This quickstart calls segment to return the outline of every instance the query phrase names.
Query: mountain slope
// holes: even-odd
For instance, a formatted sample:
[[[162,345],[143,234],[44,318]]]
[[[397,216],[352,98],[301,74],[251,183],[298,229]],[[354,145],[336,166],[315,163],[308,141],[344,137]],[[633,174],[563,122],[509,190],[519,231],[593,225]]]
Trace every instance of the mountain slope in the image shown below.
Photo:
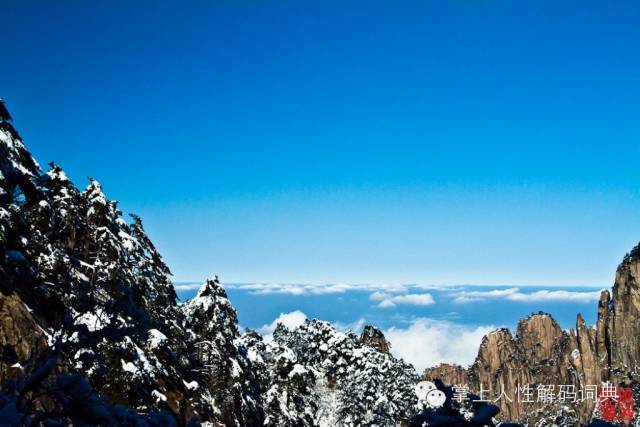
[[[56,164],[44,172],[26,149],[2,101],[0,106],[0,420],[11,425],[194,425],[201,423],[232,426],[271,425],[398,425],[419,409],[413,388],[418,377],[412,367],[390,355],[383,336],[371,328],[364,339],[338,332],[325,322],[309,321],[293,332],[280,326],[269,344],[253,331],[239,333],[236,314],[217,278],[206,281],[194,299],[180,305],[171,282],[169,269],[145,232],[141,219],[135,215],[127,222],[115,201],[108,200],[98,182],[92,179],[84,190],[79,190]]]
[[[5,347],[1,356],[4,364],[20,364],[24,369],[13,383],[2,389],[11,390],[19,410],[33,419],[73,412],[65,395],[70,390],[59,390],[59,397],[53,391],[61,388],[60,375],[64,373],[78,383],[68,386],[95,390],[95,399],[129,408],[152,419],[156,413],[167,412],[180,424],[185,424],[205,403],[200,396],[189,392],[185,384],[200,379],[192,368],[196,359],[189,353],[190,339],[183,327],[184,320],[169,277],[170,273],[145,232],[140,219],[134,216],[129,224],[125,221],[115,202],[107,199],[97,181],[92,180],[84,191],[78,190],[68,179],[60,167],[53,165],[44,173],[27,151],[6,114],[0,121],[0,239],[0,289],[4,300],[24,307],[29,315],[30,328],[38,331],[39,338],[26,334],[28,341],[46,340],[49,345],[19,354]],[[88,416],[92,422],[111,422],[121,416],[113,407],[91,414],[73,414],[74,417]],[[46,372],[38,373],[46,360],[52,367]],[[37,373],[41,376],[31,384],[22,384]],[[46,399],[29,397],[45,394]]]

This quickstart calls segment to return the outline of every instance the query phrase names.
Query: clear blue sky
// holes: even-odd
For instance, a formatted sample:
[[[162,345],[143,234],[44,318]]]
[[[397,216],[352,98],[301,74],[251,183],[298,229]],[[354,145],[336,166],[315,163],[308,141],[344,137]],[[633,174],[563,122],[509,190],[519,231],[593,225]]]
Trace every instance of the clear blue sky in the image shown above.
[[[80,186],[91,176],[102,182],[109,197],[120,200],[122,209],[139,213],[179,280],[197,280],[217,272],[225,281],[540,284],[611,284],[616,263],[640,238],[640,54],[640,7],[637,2],[571,1],[442,1],[402,2],[261,2],[255,1],[203,2],[3,2],[1,11],[0,96],[5,97],[27,145],[42,163],[55,159]]]

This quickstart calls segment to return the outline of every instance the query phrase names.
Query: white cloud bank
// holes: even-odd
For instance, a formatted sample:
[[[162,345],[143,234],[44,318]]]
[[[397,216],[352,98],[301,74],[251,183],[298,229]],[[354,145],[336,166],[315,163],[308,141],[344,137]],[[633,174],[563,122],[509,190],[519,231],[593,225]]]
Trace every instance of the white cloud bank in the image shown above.
[[[537,301],[569,301],[585,303],[597,301],[599,300],[601,291],[580,292],[559,290],[554,291],[542,290],[530,294],[514,293],[506,298],[513,301],[539,302]]]
[[[418,318],[406,328],[393,327],[384,331],[384,335],[391,344],[391,351],[394,356],[399,357],[410,363],[421,373],[425,369],[443,363],[453,363],[467,366],[473,363],[477,354],[483,336],[496,329],[493,325],[471,327],[447,321]]]
[[[264,338],[265,342],[271,342],[273,338],[272,335],[276,328],[278,324],[282,324],[289,329],[293,330],[300,326],[304,323],[307,318],[306,314],[305,314],[299,310],[294,311],[289,313],[281,313],[274,321],[269,324],[264,325],[257,330]]]
[[[510,301],[523,302],[565,301],[569,302],[588,303],[598,301],[600,296],[600,290],[596,291],[578,291],[556,290],[542,290],[529,293],[522,293],[519,288],[508,288],[506,289],[499,289],[488,291],[465,291],[453,293],[453,302],[460,304],[482,301],[489,299],[502,299]]]
[[[432,295],[428,293],[416,294],[412,294],[392,295],[386,292],[382,292],[376,291],[369,296],[371,300],[379,302],[377,306],[381,308],[390,308],[400,304],[406,305],[427,306],[435,304],[435,301]]]
[[[343,332],[352,332],[356,334],[361,333],[363,328],[367,321],[363,318],[359,318],[359,319],[355,321],[350,323],[337,322],[331,323],[338,331]]]
[[[202,284],[203,283],[200,282],[196,283],[174,283],[174,289],[178,291],[184,291],[195,290],[199,289],[202,285]]]
[[[256,295],[280,294],[295,295],[315,295],[338,294],[344,293],[350,291],[363,291],[383,289],[389,288],[389,292],[400,292],[406,288],[394,285],[376,285],[354,284],[295,284],[273,283],[253,283],[251,284],[232,284],[226,285],[232,289],[239,289],[248,291]]]

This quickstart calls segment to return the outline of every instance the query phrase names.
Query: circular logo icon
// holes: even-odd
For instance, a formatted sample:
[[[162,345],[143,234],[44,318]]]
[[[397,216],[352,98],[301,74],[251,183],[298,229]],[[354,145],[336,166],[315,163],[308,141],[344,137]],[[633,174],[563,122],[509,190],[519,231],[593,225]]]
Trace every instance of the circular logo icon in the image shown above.
[[[426,399],[429,392],[433,390],[436,390],[436,387],[434,383],[429,381],[423,381],[418,383],[417,383],[415,387],[415,392],[419,400],[424,400]]]
[[[446,401],[446,395],[441,390],[435,389],[427,393],[426,400],[429,405],[435,408],[439,408],[439,407],[443,406]]]

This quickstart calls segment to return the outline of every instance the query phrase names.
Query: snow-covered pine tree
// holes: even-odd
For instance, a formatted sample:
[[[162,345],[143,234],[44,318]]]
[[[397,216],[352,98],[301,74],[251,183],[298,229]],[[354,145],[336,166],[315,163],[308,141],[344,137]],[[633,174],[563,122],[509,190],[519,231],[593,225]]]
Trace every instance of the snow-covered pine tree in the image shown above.
[[[84,226],[84,222],[79,210],[81,203],[81,197],[80,193],[73,185],[60,166],[50,162],[50,168],[44,176],[50,202],[52,227],[53,235],[50,237],[68,250],[75,250],[79,231],[83,230]]]
[[[131,242],[121,240],[121,234],[126,232],[122,229],[127,225],[122,219],[116,202],[107,200],[98,181],[91,179],[89,184],[82,194],[86,208],[85,217],[86,232],[83,247],[83,259],[87,264],[86,274],[96,289],[101,290],[105,288],[113,292],[118,283],[131,283],[133,278],[131,272],[126,268],[127,246]]]
[[[136,300],[143,304],[150,315],[152,328],[169,329],[178,327],[182,314],[176,304],[177,296],[170,278],[171,272],[144,229],[141,218],[134,214],[130,214],[132,221],[127,230],[120,230],[119,235],[125,247],[128,267],[133,276],[132,283]]]
[[[416,400],[414,385],[417,381],[417,376],[412,367],[371,345],[365,344],[354,334],[339,332],[329,323],[313,319],[292,330],[280,325],[274,331],[273,337],[276,344],[291,351],[297,363],[306,369],[316,372],[316,380],[320,394],[329,395],[330,399],[324,399],[331,408],[320,408],[318,418],[324,422],[335,423],[345,426],[372,425],[395,425],[411,417]]]
[[[256,393],[259,387],[255,373],[242,369],[251,365],[237,345],[240,336],[237,324],[237,315],[217,277],[206,280],[195,297],[183,306],[186,321],[185,326],[192,338],[194,356],[199,363],[200,383],[209,385],[205,397],[209,407],[215,415],[212,420],[230,426],[242,426],[261,425],[261,409]]]
[[[300,363],[295,353],[290,348],[273,343],[268,348],[266,355],[268,362],[268,384],[264,394],[265,426],[281,426],[292,427],[317,425],[318,397],[315,393],[316,377],[314,372]]]

